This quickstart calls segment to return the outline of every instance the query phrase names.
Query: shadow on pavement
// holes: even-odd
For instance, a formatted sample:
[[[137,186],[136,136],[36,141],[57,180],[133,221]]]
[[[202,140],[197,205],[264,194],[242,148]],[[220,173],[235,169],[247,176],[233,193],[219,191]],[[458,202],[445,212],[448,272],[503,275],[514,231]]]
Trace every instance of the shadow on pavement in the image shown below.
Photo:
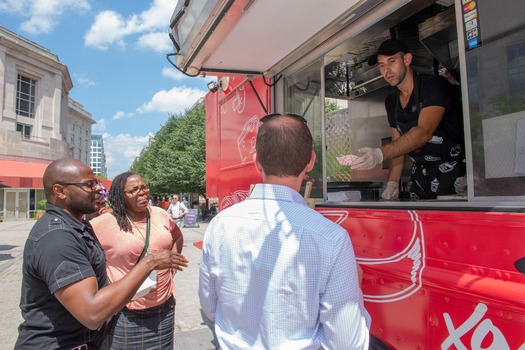
[[[15,257],[10,254],[0,254],[0,261],[10,260],[11,259],[15,259],[13,258]]]
[[[2,253],[1,255],[0,253],[0,261],[10,260],[11,259],[15,259],[13,258],[15,257],[10,254],[6,254]],[[0,245],[0,251],[8,251],[16,247],[17,246],[9,245]]]

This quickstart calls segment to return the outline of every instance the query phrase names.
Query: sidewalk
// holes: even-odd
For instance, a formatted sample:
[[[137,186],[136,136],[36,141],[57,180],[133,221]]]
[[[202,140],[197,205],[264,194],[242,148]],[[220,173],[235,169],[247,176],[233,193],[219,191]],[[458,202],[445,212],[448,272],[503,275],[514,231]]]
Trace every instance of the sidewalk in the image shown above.
[[[34,220],[26,220],[22,221],[9,221],[0,223],[0,284],[2,287],[0,291],[0,330],[2,328],[3,340],[0,344],[0,349],[13,349],[16,340],[18,335],[17,327],[22,321],[19,307],[21,282],[21,269],[23,254],[23,248],[29,231],[35,222]]]
[[[183,253],[190,261],[190,266],[184,271],[177,274],[175,280],[177,290],[175,294],[177,302],[175,314],[175,350],[214,350],[218,344],[214,336],[212,323],[201,313],[197,292],[198,282],[199,265],[201,250],[192,244],[202,240],[208,223],[199,223],[200,227],[196,228],[182,228],[185,241]],[[34,220],[24,220],[22,221],[14,221],[0,222],[0,283],[2,287],[0,291],[0,329],[2,329],[2,342],[0,342],[0,350],[13,349],[18,333],[17,327],[22,321],[19,307],[21,282],[22,276],[21,270],[24,245],[28,234],[35,222]]]

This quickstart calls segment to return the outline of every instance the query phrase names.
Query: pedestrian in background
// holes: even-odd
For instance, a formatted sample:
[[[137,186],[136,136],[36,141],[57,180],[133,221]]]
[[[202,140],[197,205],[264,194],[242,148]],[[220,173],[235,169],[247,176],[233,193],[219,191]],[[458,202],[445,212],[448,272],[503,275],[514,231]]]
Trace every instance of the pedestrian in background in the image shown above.
[[[187,214],[187,207],[184,203],[179,201],[179,199],[178,195],[173,195],[172,200],[167,210],[167,211],[175,221],[178,227],[182,227],[183,221],[184,216]]]

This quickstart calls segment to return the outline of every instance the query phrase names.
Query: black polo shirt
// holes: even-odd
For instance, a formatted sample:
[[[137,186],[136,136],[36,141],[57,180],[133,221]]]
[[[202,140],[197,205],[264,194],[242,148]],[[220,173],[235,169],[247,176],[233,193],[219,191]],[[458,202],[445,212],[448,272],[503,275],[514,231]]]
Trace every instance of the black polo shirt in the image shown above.
[[[396,88],[387,98],[385,102],[385,106],[390,127],[394,128],[398,128],[398,123],[414,124],[412,126],[417,126],[420,110],[429,106],[439,106],[445,108],[444,114],[437,131],[441,131],[457,142],[462,141],[463,137],[462,114],[460,94],[460,87],[452,84],[443,76],[435,75],[420,74],[414,73],[414,89],[405,108],[401,107],[399,101],[399,90]],[[415,89],[418,89],[418,101],[416,101],[416,96]],[[408,129],[400,133],[402,134],[407,133]]]
[[[105,257],[101,246],[93,233],[92,227],[87,221],[81,222],[74,218],[63,210],[47,202],[46,213],[34,225],[25,244],[23,259],[23,276],[20,307],[24,321],[19,327],[19,336],[14,349],[69,349],[83,344],[87,344],[97,348],[103,339],[105,326],[93,332],[77,321],[57,299],[53,294],[59,289],[89,277],[95,276],[97,280],[99,289],[107,285],[107,279]]]

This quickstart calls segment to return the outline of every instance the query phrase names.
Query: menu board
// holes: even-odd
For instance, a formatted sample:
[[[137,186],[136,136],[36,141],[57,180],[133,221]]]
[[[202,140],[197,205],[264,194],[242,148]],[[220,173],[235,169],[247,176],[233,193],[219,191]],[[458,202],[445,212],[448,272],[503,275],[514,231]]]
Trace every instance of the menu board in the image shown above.
[[[198,214],[198,210],[196,209],[188,209],[185,216],[184,217],[184,227],[199,227],[199,225],[197,222]]]

